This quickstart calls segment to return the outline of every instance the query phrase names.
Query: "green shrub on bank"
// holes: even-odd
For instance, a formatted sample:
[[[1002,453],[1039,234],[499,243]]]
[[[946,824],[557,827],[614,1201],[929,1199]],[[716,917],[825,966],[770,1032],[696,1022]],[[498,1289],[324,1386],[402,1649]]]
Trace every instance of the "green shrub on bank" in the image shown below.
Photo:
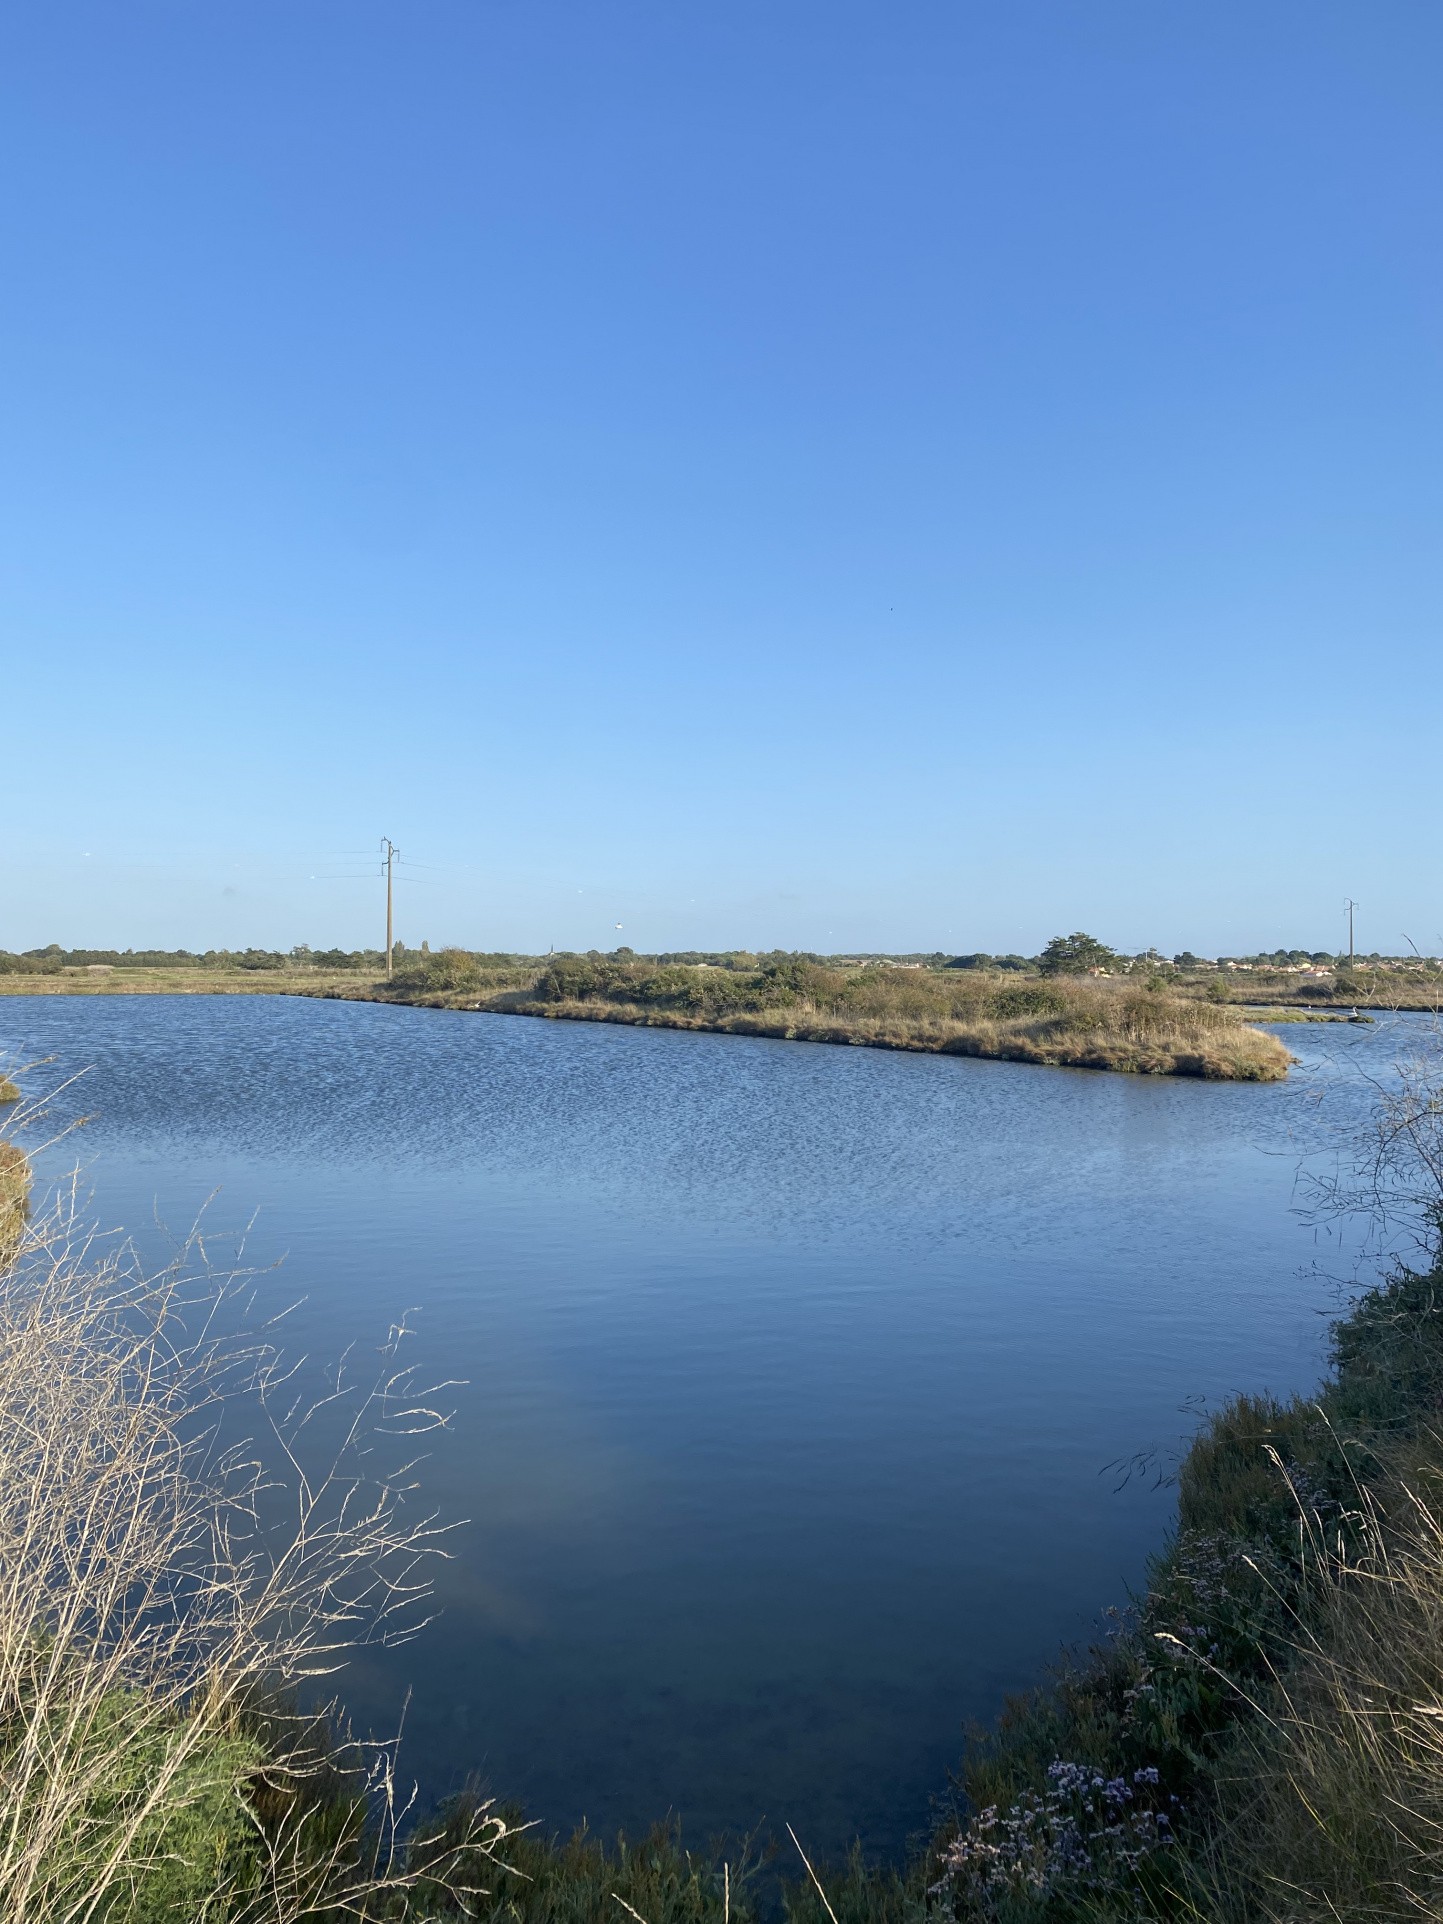
[[[425,993],[463,991],[479,987],[484,979],[481,964],[477,958],[462,949],[449,948],[417,960],[397,973],[393,979],[394,987]]]
[[[106,1924],[218,1924],[234,1915],[244,1895],[257,1890],[261,1847],[245,1793],[266,1759],[257,1743],[240,1735],[214,1734],[184,1758],[157,1807],[149,1808],[154,1783],[166,1775],[171,1751],[186,1740],[182,1725],[158,1729],[139,1691],[116,1689],[91,1708],[78,1726],[58,1710],[47,1722],[46,1737],[57,1773],[94,1779],[90,1796],[75,1812],[64,1839],[37,1868],[35,1881],[51,1916],[68,1915],[67,1903],[94,1902]],[[106,1878],[103,1867],[118,1833],[134,1830],[123,1868]],[[34,1731],[10,1725],[8,1744],[34,1740]],[[11,1777],[4,1740],[0,1740],[0,1782]]]
[[[1071,1829],[1041,1878],[972,1894],[956,1914],[1040,1923],[1059,1918],[1270,1920],[1419,1917],[1443,1880],[1443,1858],[1430,1810],[1443,1814],[1443,1743],[1436,1740],[1433,1706],[1443,1699],[1443,1536],[1429,1506],[1443,1489],[1443,1441],[1436,1430],[1443,1379],[1443,1265],[1402,1273],[1364,1295],[1334,1330],[1332,1375],[1316,1402],[1238,1397],[1206,1423],[1180,1468],[1178,1530],[1151,1570],[1146,1592],[1110,1642],[1010,1707],[994,1734],[975,1748],[963,1772],[973,1811],[957,1834],[974,1837],[988,1805],[1025,1817],[1061,1763],[1084,1762],[1117,1784],[1149,1769],[1169,1801],[1166,1841],[1109,1842],[1100,1868]],[[1124,1808],[1133,1820],[1144,1805],[1135,1795]]]

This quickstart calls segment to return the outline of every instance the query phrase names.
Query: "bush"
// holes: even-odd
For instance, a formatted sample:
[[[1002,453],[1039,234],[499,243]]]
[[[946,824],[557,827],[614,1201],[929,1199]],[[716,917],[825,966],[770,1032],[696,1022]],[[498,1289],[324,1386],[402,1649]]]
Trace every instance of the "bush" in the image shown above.
[[[395,979],[396,984],[405,988],[428,992],[464,991],[478,988],[484,979],[480,964],[472,954],[457,948],[447,948],[425,958],[398,974]]]
[[[62,1700],[46,1731],[49,1768],[59,1779],[92,1780],[93,1788],[71,1813],[71,1821],[35,1869],[35,1880],[57,1917],[92,1901],[106,1924],[192,1924],[231,1913],[229,1898],[254,1891],[260,1880],[262,1848],[244,1793],[266,1761],[257,1743],[242,1736],[209,1730],[200,1744],[192,1744],[183,1718],[168,1728],[157,1724],[142,1693],[120,1687],[105,1694],[77,1727]],[[15,1779],[18,1764],[6,1751],[30,1734],[12,1726],[11,1747],[0,1743],[0,1782]],[[126,1839],[117,1867],[107,1870],[106,1861]],[[150,1787],[166,1781],[167,1795],[154,1800]]]

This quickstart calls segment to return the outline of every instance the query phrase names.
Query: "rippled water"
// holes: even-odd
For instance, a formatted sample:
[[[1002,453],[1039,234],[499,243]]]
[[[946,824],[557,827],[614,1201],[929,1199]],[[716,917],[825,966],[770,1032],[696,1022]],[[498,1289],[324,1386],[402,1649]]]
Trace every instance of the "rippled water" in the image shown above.
[[[184,1228],[211,1191],[217,1228],[257,1215],[249,1257],[286,1260],[261,1286],[275,1304],[303,1294],[291,1341],[318,1357],[380,1341],[395,1314],[414,1307],[420,1365],[462,1379],[454,1426],[425,1469],[426,1496],[447,1516],[470,1518],[438,1580],[442,1617],[412,1647],[356,1662],[343,1686],[361,1722],[389,1728],[408,1689],[406,1763],[433,1794],[477,1771],[549,1822],[633,1827],[672,1808],[697,1832],[788,1819],[823,1851],[856,1834],[884,1849],[923,1825],[970,1718],[984,1717],[1139,1579],[1171,1513],[1168,1489],[1106,1468],[1142,1450],[1175,1451],[1196,1405],[1243,1387],[1291,1391],[1317,1379],[1334,1292],[1306,1268],[1316,1251],[1292,1210],[1296,1151],[1320,1089],[1354,1103],[1348,1059],[1386,1060],[1386,1030],[1287,1030],[1310,1068],[1285,1086],[1207,1085],[728,1037],[259,997],[107,997],[0,1001],[0,1046],[90,1072],[67,1100],[96,1118],[80,1138],[100,1215],[158,1241],[154,1217]]]

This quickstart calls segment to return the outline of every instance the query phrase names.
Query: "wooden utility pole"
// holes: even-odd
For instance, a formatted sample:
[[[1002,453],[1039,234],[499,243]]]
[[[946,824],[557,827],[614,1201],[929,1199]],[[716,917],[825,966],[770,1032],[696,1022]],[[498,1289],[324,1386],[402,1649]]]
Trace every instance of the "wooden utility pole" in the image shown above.
[[[1345,898],[1345,905],[1349,922],[1349,963],[1353,963],[1355,954],[1354,937],[1354,911],[1358,905],[1350,898]]]
[[[400,852],[388,838],[382,837],[384,867],[386,879],[386,972],[388,980],[393,976],[393,869]]]

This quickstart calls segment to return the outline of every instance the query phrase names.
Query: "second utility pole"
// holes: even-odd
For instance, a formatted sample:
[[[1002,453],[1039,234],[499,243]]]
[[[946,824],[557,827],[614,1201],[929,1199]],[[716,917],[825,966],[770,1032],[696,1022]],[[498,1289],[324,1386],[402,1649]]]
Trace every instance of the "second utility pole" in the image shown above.
[[[386,972],[388,980],[393,976],[393,867],[399,851],[388,838],[382,837],[386,882]]]

